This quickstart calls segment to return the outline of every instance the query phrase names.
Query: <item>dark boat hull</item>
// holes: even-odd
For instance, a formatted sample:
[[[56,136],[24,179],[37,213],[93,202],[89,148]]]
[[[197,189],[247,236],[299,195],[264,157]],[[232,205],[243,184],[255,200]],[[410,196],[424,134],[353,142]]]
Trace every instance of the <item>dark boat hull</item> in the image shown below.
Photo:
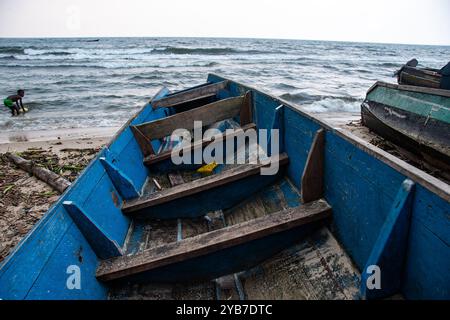
[[[375,86],[369,93],[361,108],[362,121],[365,126],[386,139],[411,152],[435,166],[447,171],[450,167],[450,124],[445,121],[445,117],[436,117],[425,114],[420,114],[417,110],[412,107],[409,111],[405,107],[395,105],[404,98],[397,99],[396,93],[400,97],[404,92],[400,87],[394,88],[381,88],[392,96],[382,100],[372,95],[372,92],[379,89]],[[448,112],[445,108],[441,108],[440,113]],[[407,97],[413,99],[417,99],[417,97]],[[429,102],[423,100],[424,105]]]
[[[438,89],[443,87],[441,87],[442,76],[437,72],[438,70],[427,69],[415,68],[417,67],[403,66],[398,75],[398,84],[403,85],[409,85],[425,87],[434,88]]]

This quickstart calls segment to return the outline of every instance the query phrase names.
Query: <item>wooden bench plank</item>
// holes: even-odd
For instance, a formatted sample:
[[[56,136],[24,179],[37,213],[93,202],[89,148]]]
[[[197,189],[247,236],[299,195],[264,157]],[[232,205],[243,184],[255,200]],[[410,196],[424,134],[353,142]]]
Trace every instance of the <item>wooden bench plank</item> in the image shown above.
[[[261,168],[267,166],[267,164],[258,163],[260,164],[249,164],[241,165],[221,173],[200,179],[151,194],[144,197],[127,201],[123,204],[122,211],[125,213],[129,213],[168,202],[173,200],[191,195],[239,180],[252,175],[260,174]],[[280,154],[278,160],[279,166],[286,165],[288,162],[288,157],[286,153]]]
[[[319,129],[316,133],[311,146],[304,169],[301,180],[301,192],[302,202],[304,203],[319,199],[323,196],[324,174],[324,156],[325,134],[324,129]]]
[[[182,241],[170,243],[151,249],[145,251],[139,254],[114,258],[102,261],[96,272],[97,278],[102,281],[109,281],[137,274],[161,267],[206,255],[228,248],[240,245],[285,231],[316,221],[327,218],[331,215],[331,208],[326,201],[321,199],[295,208],[291,208],[269,215],[249,221],[182,240]]]
[[[137,125],[136,128],[149,140],[159,139],[171,135],[174,130],[183,128],[189,130],[193,129],[194,125],[194,121],[202,121],[204,127],[205,126],[210,125],[216,122],[234,117],[240,114],[240,110],[244,100],[244,96],[239,96],[225,99],[218,101],[190,110],[161,119]]]
[[[144,157],[146,157],[155,153],[151,144],[151,142],[136,126],[130,125],[131,130],[139,146]]]
[[[195,100],[200,98],[212,95],[217,95],[218,91],[226,88],[229,81],[224,81],[215,83],[179,92],[152,102],[153,110],[162,107],[168,107],[185,102],[191,100]]]
[[[183,109],[185,106],[189,106],[192,105],[195,107],[199,107],[215,101],[219,99],[215,99],[216,95],[214,94],[207,94],[205,95],[199,96],[194,98],[172,104],[167,106],[168,107],[173,108],[178,112],[179,109]],[[210,102],[206,102],[204,101],[209,101]]]
[[[169,159],[171,156],[172,150],[168,150],[158,154],[152,154],[148,156],[144,159],[144,165],[150,165],[165,160]],[[242,130],[236,130],[235,132],[227,134],[225,133],[221,136],[216,138],[213,142],[221,141],[219,140],[225,141],[241,134],[247,130],[256,128],[256,124],[250,123],[240,128]],[[199,148],[203,148],[212,142],[211,139],[206,139],[191,144],[191,153],[192,153]]]

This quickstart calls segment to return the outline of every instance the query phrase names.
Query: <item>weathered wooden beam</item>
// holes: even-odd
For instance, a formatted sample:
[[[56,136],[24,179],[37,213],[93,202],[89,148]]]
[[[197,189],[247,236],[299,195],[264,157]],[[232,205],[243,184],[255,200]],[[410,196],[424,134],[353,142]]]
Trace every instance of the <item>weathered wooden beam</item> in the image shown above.
[[[231,139],[239,135],[239,134],[243,134],[246,130],[251,129],[255,129],[256,125],[254,123],[250,123],[240,128],[241,130],[238,129],[231,133],[225,133],[221,136],[216,137],[213,141],[210,139],[203,139],[202,141],[198,141],[191,144],[190,150],[192,155],[195,150],[200,148],[204,149],[203,148],[213,142],[217,142],[221,141],[225,142],[227,139]],[[168,150],[158,154],[154,154],[150,155],[144,159],[144,164],[149,165],[163,161],[169,159],[171,156],[172,150]]]
[[[324,129],[319,129],[316,133],[314,138],[310,149],[302,176],[301,181],[301,194],[302,202],[305,203],[319,199],[323,196],[323,185],[324,155],[325,133]]]
[[[234,97],[221,100],[190,110],[161,119],[137,125],[136,127],[146,139],[150,140],[159,139],[171,135],[174,130],[183,128],[189,130],[194,129],[194,121],[202,121],[203,126],[210,125],[218,121],[235,117],[239,114],[244,99],[244,95],[239,97]]]
[[[97,278],[102,281],[110,281],[142,273],[147,271],[207,255],[215,253],[228,248],[238,246],[249,242],[267,237],[304,225],[327,218],[331,215],[331,208],[325,200],[319,200],[295,208],[291,208],[259,218],[210,232],[205,233],[144,251],[140,254],[120,257],[107,260],[101,262],[96,274]]]
[[[125,201],[121,211],[127,214],[164,203],[170,202],[170,201],[195,194],[220,186],[242,179],[249,176],[260,174],[261,168],[269,165],[260,163],[258,164],[251,164],[241,165],[214,175],[203,178],[167,189],[136,199],[129,201]],[[280,167],[287,164],[289,160],[287,154],[279,154],[278,163]]]
[[[200,107],[207,104],[214,102],[218,100],[215,94],[211,94],[213,95],[207,95],[181,102],[170,106],[170,108],[171,108],[175,109],[176,113],[183,112],[184,112],[191,109]]]
[[[389,297],[399,292],[401,288],[407,251],[409,230],[411,217],[414,183],[412,180],[406,179],[402,184],[399,190],[391,208],[380,231],[379,235],[372,249],[371,253],[361,274],[361,296],[366,299],[373,299]],[[376,283],[379,280],[378,288]],[[376,273],[379,271],[378,278]]]
[[[123,255],[121,247],[110,237],[106,233],[96,222],[92,220],[90,216],[78,205],[71,201],[64,201],[63,205],[66,210],[97,256],[101,259],[106,259]]]
[[[116,141],[119,136],[123,133],[140,114],[147,108],[148,104],[146,104],[140,109],[134,115],[125,122],[122,126],[114,135],[105,147],[110,148],[114,141]],[[167,88],[166,87],[162,87],[162,88],[158,90],[156,94],[152,97],[149,103],[150,104],[159,97],[163,96],[169,92]]]
[[[71,185],[70,181],[55,173],[45,168],[41,167],[37,165],[32,161],[24,159],[18,155],[10,153],[6,153],[7,159],[12,162],[16,165],[21,169],[33,175],[37,178],[46,183],[54,189],[60,193],[62,193]]]
[[[151,144],[151,143],[150,139],[146,138],[146,137],[140,130],[140,129],[135,126],[130,126],[130,127],[137,142],[140,147],[142,154],[146,157],[155,153]]]
[[[177,104],[198,99],[204,98],[208,96],[215,95],[221,90],[225,89],[227,87],[228,81],[224,81],[220,82],[198,87],[173,94],[168,96],[152,102],[153,110],[162,107],[170,107]]]
[[[252,122],[252,116],[253,104],[252,93],[251,91],[247,91],[244,96],[244,100],[240,111],[240,125],[242,126],[248,124]]]
[[[134,185],[132,181],[125,173],[110,162],[104,157],[100,157],[100,161],[112,182],[123,198],[127,200],[139,197],[139,193]]]
[[[278,152],[283,152],[284,150],[284,105],[281,105],[276,108],[275,109],[274,117],[271,129],[276,130],[278,130],[278,137],[279,139],[277,143],[278,143],[279,148]],[[269,135],[267,147],[267,154],[271,157],[273,140],[272,137],[272,133],[269,133]]]

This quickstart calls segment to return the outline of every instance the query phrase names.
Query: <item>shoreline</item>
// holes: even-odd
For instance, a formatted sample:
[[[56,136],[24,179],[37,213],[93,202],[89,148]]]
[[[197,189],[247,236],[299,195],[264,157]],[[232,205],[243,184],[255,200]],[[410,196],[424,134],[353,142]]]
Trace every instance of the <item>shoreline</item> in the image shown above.
[[[80,149],[97,147],[108,143],[121,127],[96,127],[94,128],[78,128],[62,129],[40,130],[14,131],[0,132],[0,153],[13,152],[19,152],[24,151],[29,148],[34,148],[51,149],[55,152],[65,148],[69,148]],[[360,112],[325,112],[323,113],[314,113],[314,114],[335,127],[343,127],[349,123],[360,119]]]
[[[8,132],[0,133],[0,153],[25,151],[29,148],[35,148],[50,149],[55,152],[65,148],[81,149],[90,148],[96,148],[109,142],[110,140],[119,129],[118,127],[103,127],[99,128],[86,128],[64,129],[59,129],[44,131],[26,131]]]

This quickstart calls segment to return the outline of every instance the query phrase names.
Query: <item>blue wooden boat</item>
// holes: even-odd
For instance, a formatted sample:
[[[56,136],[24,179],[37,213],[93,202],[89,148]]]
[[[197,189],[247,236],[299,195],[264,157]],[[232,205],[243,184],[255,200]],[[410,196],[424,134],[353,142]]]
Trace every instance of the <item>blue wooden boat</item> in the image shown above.
[[[173,93],[164,88],[137,114],[129,120],[34,228],[2,263],[0,270],[0,299],[67,299],[196,298],[353,299],[372,299],[399,295],[408,299],[450,299],[450,186],[347,132],[338,130],[287,102],[240,83],[210,73],[205,84]],[[222,121],[236,124],[242,130],[231,133],[224,131],[219,140],[250,128],[279,130],[280,148],[277,153],[271,153],[271,139],[263,151],[280,169],[273,175],[260,175],[267,163],[219,165],[212,175],[198,176],[198,166],[173,164],[167,136],[176,128],[193,129],[195,120],[202,120],[205,126],[215,126]],[[192,151],[206,149],[212,142],[203,138],[188,148]]]

